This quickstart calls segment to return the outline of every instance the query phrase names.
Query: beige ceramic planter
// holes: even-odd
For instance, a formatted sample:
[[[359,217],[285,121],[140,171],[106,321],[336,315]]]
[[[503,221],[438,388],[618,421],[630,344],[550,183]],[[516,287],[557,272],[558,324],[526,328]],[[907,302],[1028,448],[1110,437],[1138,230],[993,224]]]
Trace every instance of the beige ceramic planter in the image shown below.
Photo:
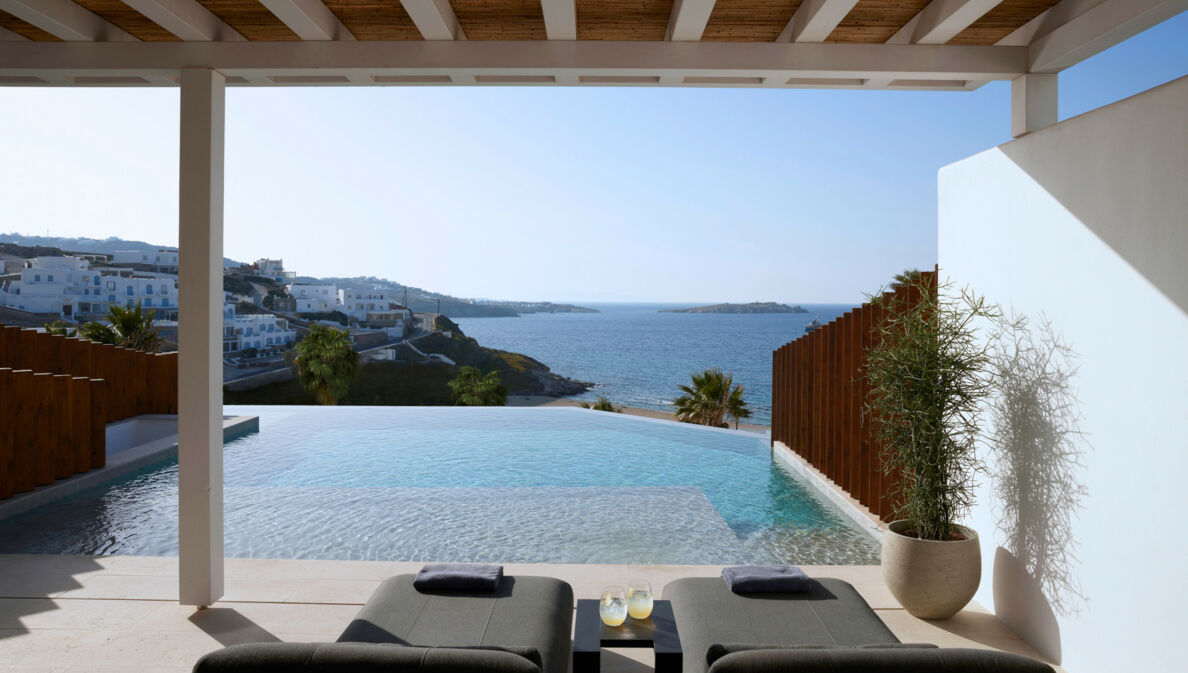
[[[966,539],[958,541],[930,541],[901,535],[907,524],[905,520],[890,523],[883,538],[882,565],[884,579],[892,594],[910,614],[923,619],[946,619],[956,614],[972,599],[980,583],[981,571],[980,547],[976,531],[962,526],[956,526]]]

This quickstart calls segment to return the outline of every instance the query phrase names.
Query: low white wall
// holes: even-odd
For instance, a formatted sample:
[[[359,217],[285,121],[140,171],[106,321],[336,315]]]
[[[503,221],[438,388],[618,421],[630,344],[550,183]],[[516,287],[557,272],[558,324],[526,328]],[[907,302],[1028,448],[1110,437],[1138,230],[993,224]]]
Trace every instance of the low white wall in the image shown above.
[[[109,456],[133,447],[177,434],[177,415],[144,415],[111,423],[106,426],[106,454]]]
[[[971,521],[983,540],[984,578],[978,597],[1037,647],[1073,671],[1182,671],[1188,577],[1183,530],[1188,462],[1188,312],[1188,78],[1184,78],[945,167],[939,174],[939,261],[943,274],[1030,320],[1029,337],[1039,353],[1056,354],[1053,360],[1018,358],[1006,362],[1014,373],[1037,384],[1038,395],[991,426],[992,435],[1004,441],[1007,426],[1025,431],[996,450],[984,450],[988,468]],[[1053,342],[1068,346],[1068,359],[1053,351]]]

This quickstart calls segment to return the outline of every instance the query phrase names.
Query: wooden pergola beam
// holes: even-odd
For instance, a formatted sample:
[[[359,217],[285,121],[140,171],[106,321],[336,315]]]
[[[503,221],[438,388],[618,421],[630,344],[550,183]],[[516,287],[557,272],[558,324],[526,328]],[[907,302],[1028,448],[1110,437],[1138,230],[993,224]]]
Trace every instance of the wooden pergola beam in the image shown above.
[[[355,40],[354,36],[326,6],[321,0],[258,0],[263,5],[303,40],[317,41],[332,40]]]
[[[552,40],[577,40],[576,23],[576,13],[574,0],[542,0],[541,3],[547,39]]]
[[[1001,0],[934,0],[887,41],[892,44],[942,44],[946,43],[1003,1]]]
[[[425,40],[438,41],[466,40],[465,34],[448,0],[401,0],[401,3]]]
[[[195,0],[122,0],[130,7],[179,38],[186,41],[244,41],[244,37]]]
[[[833,31],[858,2],[858,0],[804,0],[775,41],[780,42],[797,42],[816,43],[823,42]]]
[[[559,83],[558,76],[571,81],[642,83],[711,86],[768,86],[792,79],[855,79],[979,81],[1014,79],[1026,72],[1028,48],[1012,47],[776,43],[551,41],[513,42],[481,41],[334,41],[307,42],[62,43],[42,42],[0,43],[0,78],[47,75],[74,84],[138,84],[132,78],[177,76],[185,66],[217,69],[237,86],[285,84],[475,83],[475,75],[489,76],[485,83],[522,84]]]
[[[0,0],[0,9],[65,41],[121,41],[138,42],[137,38],[70,0]]]
[[[1107,0],[1030,43],[1030,72],[1058,72],[1156,25],[1188,9],[1188,0]]]
[[[676,0],[673,6],[667,31],[667,38],[672,41],[700,41],[717,0]]]

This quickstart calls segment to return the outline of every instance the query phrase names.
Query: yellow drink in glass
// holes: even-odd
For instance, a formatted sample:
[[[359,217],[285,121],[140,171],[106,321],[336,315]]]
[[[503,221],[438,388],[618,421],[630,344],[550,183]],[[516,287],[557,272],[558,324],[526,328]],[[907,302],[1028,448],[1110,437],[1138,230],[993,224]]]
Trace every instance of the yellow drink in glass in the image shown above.
[[[628,613],[632,618],[642,620],[648,618],[652,612],[653,608],[653,594],[649,583],[645,581],[633,581],[628,585],[627,594],[627,607]]]
[[[602,594],[599,609],[601,621],[608,626],[615,627],[622,625],[626,620],[628,611],[626,598],[622,589],[618,587],[607,587]]]

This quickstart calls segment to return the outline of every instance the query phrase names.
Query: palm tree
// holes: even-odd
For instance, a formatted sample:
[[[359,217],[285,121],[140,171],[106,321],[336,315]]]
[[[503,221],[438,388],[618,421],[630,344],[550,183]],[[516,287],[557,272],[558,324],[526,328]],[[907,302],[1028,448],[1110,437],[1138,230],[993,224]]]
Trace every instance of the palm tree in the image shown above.
[[[741,419],[750,418],[752,414],[748,407],[746,402],[743,397],[744,391],[744,386],[737,385],[732,388],[727,404],[726,417],[733,419],[735,428],[737,430]]]
[[[906,269],[901,273],[897,274],[893,277],[893,281],[891,285],[891,289],[897,289],[901,287],[907,287],[916,284],[921,278],[922,270]]]
[[[449,381],[447,385],[451,388],[454,404],[464,406],[502,406],[506,404],[508,391],[502,382],[498,372],[494,369],[483,376],[477,368],[470,366],[463,366],[456,377]]]
[[[315,396],[320,405],[333,405],[348,392],[351,383],[358,371],[359,355],[353,348],[347,332],[315,323],[311,325],[308,332],[296,345],[296,355],[294,359],[299,381],[304,388]]]
[[[77,333],[77,329],[71,329],[68,324],[61,320],[55,320],[54,322],[45,324],[44,327],[47,334],[68,337],[74,337]]]
[[[163,340],[160,336],[159,328],[153,325],[155,310],[144,311],[138,301],[134,308],[126,308],[116,304],[110,304],[105,322],[90,322],[80,326],[77,335],[92,341],[147,352],[154,352],[158,350]]]
[[[691,375],[691,385],[682,385],[678,388],[684,393],[673,402],[676,407],[676,418],[683,422],[720,427],[727,427],[726,416],[734,418],[737,425],[738,419],[751,416],[742,397],[744,387],[734,384],[732,374],[723,373],[720,368],[713,368]]]

